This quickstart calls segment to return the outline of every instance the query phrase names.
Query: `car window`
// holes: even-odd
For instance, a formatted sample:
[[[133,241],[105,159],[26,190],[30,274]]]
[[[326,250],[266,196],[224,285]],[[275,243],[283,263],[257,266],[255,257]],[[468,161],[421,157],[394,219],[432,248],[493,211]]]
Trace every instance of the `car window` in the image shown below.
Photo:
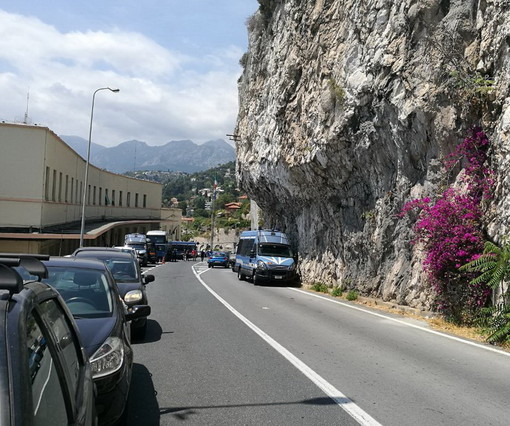
[[[110,270],[115,280],[122,281],[131,280],[135,281],[138,280],[138,276],[136,268],[134,261],[128,261],[116,259],[109,259],[104,261]]]
[[[75,318],[78,317],[95,318],[112,316],[113,312],[113,303],[112,296],[105,273],[99,270],[95,270],[72,267],[65,267],[47,266],[49,274],[48,278],[42,279],[60,292],[62,297]]]
[[[80,350],[77,345],[77,339],[62,309],[54,299],[43,302],[38,306],[42,317],[54,334],[56,338],[56,342],[59,349],[62,353],[66,371],[71,386],[72,394],[76,396],[82,364]]]
[[[61,425],[68,424],[65,401],[54,360],[50,352],[48,344],[48,340],[49,336],[43,333],[32,312],[27,319],[27,328],[26,343],[28,355],[28,365],[31,382],[32,394],[32,405],[34,421],[33,424],[42,426],[52,424],[57,424]]]

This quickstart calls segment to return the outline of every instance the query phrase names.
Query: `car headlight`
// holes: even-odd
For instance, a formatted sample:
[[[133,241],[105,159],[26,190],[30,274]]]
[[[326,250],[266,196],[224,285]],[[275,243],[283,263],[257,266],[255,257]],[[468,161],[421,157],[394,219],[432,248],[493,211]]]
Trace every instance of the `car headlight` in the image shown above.
[[[128,292],[127,292],[124,297],[124,302],[128,305],[132,305],[142,301],[143,297],[143,295],[141,290],[132,290]]]
[[[268,268],[265,262],[264,262],[260,260],[257,263],[257,269],[260,269],[267,270]]]
[[[109,337],[93,355],[90,360],[93,380],[114,373],[120,369],[124,360],[124,348],[122,340],[117,337]]]

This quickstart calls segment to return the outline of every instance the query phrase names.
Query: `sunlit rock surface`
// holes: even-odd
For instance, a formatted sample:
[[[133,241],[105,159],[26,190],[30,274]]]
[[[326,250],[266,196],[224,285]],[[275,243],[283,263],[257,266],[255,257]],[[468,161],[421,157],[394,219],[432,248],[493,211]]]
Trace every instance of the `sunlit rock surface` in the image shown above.
[[[412,220],[396,217],[405,202],[414,198],[438,194],[450,180],[443,174],[440,159],[462,140],[468,128],[475,124],[484,128],[493,142],[493,166],[497,168],[496,197],[489,209],[488,231],[495,238],[510,233],[508,188],[510,113],[509,80],[510,2],[503,0],[402,0],[260,0],[261,8],[248,22],[249,50],[242,59],[244,72],[239,82],[240,106],[236,133],[239,137],[237,144],[238,177],[241,187],[262,207],[267,226],[278,226],[289,233],[299,251],[301,276],[306,283],[320,282],[357,289],[361,294],[425,309],[430,309],[432,298],[422,271],[420,248],[412,245]],[[491,91],[484,88],[489,80],[495,82]]]

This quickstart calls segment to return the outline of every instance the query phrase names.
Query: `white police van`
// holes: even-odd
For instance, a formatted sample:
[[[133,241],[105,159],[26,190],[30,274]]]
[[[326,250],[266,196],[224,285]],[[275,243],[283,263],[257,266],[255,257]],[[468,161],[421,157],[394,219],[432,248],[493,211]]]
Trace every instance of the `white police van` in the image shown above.
[[[242,231],[237,249],[235,263],[233,270],[237,272],[239,281],[247,278],[251,279],[255,285],[261,284],[263,282],[294,282],[297,280],[296,271],[296,263],[286,234],[275,230],[253,230],[251,231]]]

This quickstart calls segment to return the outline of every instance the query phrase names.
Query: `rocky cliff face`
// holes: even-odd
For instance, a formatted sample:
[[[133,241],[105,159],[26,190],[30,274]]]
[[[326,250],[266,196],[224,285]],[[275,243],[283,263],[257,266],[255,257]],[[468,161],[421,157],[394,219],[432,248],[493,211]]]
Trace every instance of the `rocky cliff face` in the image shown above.
[[[242,187],[262,208],[267,226],[279,226],[289,233],[299,250],[302,278],[308,282],[316,281],[357,289],[363,294],[422,308],[430,308],[431,297],[423,276],[419,249],[410,244],[412,221],[395,217],[405,202],[414,198],[436,194],[445,182],[440,159],[465,137],[467,129],[475,124],[483,126],[493,144],[492,160],[497,171],[496,196],[490,209],[488,231],[495,237],[510,233],[508,140],[510,129],[509,86],[510,2],[502,0],[260,0],[260,10],[248,21],[249,49],[242,61],[245,69],[239,83],[240,107],[236,132],[240,137],[237,143],[238,178]]]

